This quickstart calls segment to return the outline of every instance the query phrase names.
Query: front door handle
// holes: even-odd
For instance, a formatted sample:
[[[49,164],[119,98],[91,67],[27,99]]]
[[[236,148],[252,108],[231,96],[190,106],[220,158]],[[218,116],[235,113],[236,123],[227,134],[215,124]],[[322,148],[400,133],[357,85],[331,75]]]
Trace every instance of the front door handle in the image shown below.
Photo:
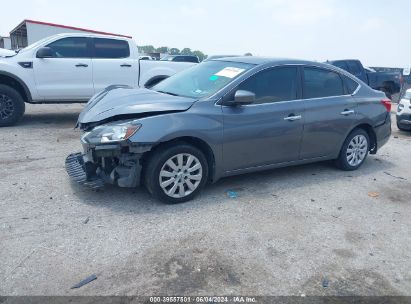
[[[133,67],[131,66],[133,65],[124,63],[119,66],[123,67]]]
[[[346,116],[352,114],[353,114],[356,112],[353,110],[346,109],[339,114],[344,115]]]
[[[88,64],[83,63],[79,63],[74,66],[78,67],[88,67]]]
[[[284,118],[284,120],[289,121],[294,121],[299,120],[303,117],[301,115],[297,115],[291,114],[289,116]]]

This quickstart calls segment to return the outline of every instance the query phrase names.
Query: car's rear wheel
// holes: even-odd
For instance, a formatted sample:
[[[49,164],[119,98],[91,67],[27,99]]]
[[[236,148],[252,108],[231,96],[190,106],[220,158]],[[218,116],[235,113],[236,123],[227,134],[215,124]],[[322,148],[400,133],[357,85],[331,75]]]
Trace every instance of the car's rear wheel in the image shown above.
[[[208,166],[206,158],[200,150],[188,144],[183,143],[157,149],[150,158],[145,169],[145,184],[150,193],[157,198],[166,203],[173,204],[185,202],[190,200],[196,196],[204,186],[208,178]]]
[[[343,170],[350,171],[358,169],[364,162],[368,154],[370,145],[369,137],[366,131],[362,129],[355,129],[348,135],[342,147],[338,159],[335,161],[338,167]]]
[[[9,126],[14,124],[20,120],[23,115],[25,111],[25,104],[23,99],[19,93],[14,89],[6,85],[0,85],[0,127]]]

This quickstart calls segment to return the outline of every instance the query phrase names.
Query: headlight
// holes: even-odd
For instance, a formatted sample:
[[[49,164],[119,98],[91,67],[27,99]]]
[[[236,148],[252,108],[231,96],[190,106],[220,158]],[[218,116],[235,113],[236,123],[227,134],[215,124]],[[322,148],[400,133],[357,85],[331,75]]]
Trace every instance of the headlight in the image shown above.
[[[84,134],[82,140],[88,143],[94,144],[107,143],[119,142],[125,140],[126,140],[136,133],[142,126],[140,123],[130,122],[114,125],[104,125],[95,127],[92,131]]]
[[[398,106],[397,112],[398,111],[399,112],[403,110],[404,106],[404,105],[400,103]]]

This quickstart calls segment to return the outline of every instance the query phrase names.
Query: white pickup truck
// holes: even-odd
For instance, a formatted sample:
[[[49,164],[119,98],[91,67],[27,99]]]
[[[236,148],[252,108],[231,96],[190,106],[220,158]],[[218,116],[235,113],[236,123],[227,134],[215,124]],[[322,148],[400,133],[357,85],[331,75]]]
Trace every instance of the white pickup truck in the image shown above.
[[[90,97],[111,85],[125,85],[133,87],[149,87],[174,74],[193,65],[194,63],[140,60],[137,46],[132,39],[113,36],[90,34],[61,34],[45,38],[21,50],[17,53],[0,57],[0,126],[7,126],[15,124],[23,115],[25,110],[25,103],[61,103],[86,102]]]

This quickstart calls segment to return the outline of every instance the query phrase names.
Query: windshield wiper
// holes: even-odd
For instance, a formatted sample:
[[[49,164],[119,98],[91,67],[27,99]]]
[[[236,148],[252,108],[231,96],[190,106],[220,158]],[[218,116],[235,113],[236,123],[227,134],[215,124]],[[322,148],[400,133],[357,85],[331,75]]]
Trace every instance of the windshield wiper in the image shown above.
[[[163,91],[160,90],[158,91],[157,92],[170,95],[174,96],[178,96],[180,95],[171,92]]]

